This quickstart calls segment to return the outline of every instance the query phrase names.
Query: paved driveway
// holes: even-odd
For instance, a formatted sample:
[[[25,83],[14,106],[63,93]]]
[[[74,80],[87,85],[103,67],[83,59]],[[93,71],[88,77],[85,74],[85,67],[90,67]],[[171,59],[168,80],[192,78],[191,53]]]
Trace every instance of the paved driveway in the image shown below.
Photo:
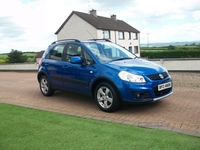
[[[200,137],[200,88],[198,87],[194,88],[190,87],[178,87],[174,86],[174,94],[171,96],[162,100],[153,103],[142,105],[124,106],[116,112],[112,113],[106,113],[101,111],[97,106],[94,101],[91,97],[86,95],[69,92],[55,92],[54,96],[50,97],[44,97],[40,92],[38,83],[36,78],[37,74],[36,72],[0,72],[0,102],[15,104],[29,107],[51,111],[59,112],[71,115],[115,122],[127,124],[132,125],[143,126],[151,128],[156,128],[178,132],[186,134],[194,135]]]

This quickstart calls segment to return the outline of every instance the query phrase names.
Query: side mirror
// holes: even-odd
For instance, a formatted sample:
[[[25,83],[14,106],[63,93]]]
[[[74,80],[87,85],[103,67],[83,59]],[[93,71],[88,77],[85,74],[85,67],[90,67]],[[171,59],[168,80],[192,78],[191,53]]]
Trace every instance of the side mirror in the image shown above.
[[[70,63],[75,64],[82,64],[83,62],[82,58],[79,56],[73,56],[72,58],[71,56]]]

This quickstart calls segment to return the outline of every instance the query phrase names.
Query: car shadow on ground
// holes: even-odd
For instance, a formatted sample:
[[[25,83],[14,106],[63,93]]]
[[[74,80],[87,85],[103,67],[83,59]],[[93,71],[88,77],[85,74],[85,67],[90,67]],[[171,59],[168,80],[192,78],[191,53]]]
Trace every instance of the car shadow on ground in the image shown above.
[[[70,91],[57,91],[53,94],[55,95],[53,97],[51,97],[57,101],[64,102],[67,106],[67,103],[80,105],[86,109],[92,109],[90,110],[98,109],[95,101],[92,96],[80,93],[78,93]],[[136,103],[130,104],[122,105],[119,110],[116,111],[119,113],[136,113],[134,114],[142,113],[153,112],[151,111],[156,112],[163,110],[160,108],[166,107],[165,105],[165,101],[163,100],[159,100],[161,101],[157,101],[149,103],[139,103],[141,104]],[[100,109],[99,111],[101,111]]]
[[[92,96],[81,93],[79,93],[71,91],[55,91],[54,95],[52,96],[56,98],[56,100],[58,99],[62,101],[64,101],[78,103],[91,104],[89,105],[93,104],[96,104],[94,98],[93,100]]]
[[[127,104],[122,106],[120,110],[118,111],[129,112],[135,113],[144,112],[151,111],[157,109],[157,108],[160,109],[160,107],[163,107],[162,104],[163,106],[163,102],[161,101],[154,101],[156,102],[143,103],[137,104],[139,103],[135,103],[127,105]]]

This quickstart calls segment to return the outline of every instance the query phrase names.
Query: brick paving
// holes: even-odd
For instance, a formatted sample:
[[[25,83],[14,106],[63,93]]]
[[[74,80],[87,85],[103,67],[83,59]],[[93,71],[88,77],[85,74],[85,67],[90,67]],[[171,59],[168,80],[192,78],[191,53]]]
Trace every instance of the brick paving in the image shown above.
[[[51,97],[44,97],[41,93],[39,89],[39,85],[36,78],[37,74],[36,72],[0,72],[0,102],[13,104],[28,107],[50,111],[62,113],[75,116],[95,119],[132,125],[150,128],[155,128],[163,130],[167,130],[176,132],[195,136],[200,137],[200,88],[184,87],[178,87],[174,86],[174,91],[173,95],[162,100],[153,103],[140,105],[124,106],[119,110],[115,112],[111,113],[107,113],[100,110],[97,106],[95,102],[90,96],[71,92],[62,92],[58,91]]]

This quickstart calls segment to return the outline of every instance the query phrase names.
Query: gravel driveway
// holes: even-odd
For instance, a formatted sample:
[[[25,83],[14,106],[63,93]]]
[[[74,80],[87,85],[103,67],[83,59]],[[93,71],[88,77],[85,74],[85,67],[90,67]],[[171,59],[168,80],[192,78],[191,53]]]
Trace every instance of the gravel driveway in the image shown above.
[[[195,73],[187,72],[170,72],[171,78],[172,76],[174,86],[177,87],[183,87],[196,88],[200,88],[200,72]]]

